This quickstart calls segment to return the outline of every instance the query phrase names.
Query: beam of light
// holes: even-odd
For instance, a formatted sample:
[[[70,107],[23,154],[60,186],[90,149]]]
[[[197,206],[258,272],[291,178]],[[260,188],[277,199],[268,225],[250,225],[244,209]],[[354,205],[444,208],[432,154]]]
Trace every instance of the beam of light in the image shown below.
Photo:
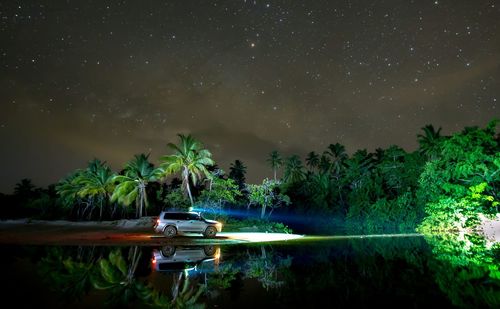
[[[264,242],[285,241],[298,239],[304,237],[304,235],[293,234],[279,233],[266,233],[250,232],[252,233],[236,232],[232,233],[228,232],[226,233],[219,233],[220,236],[225,237],[232,240],[236,240],[244,242]]]
[[[338,240],[361,239],[392,238],[415,237],[423,237],[423,235],[418,233],[381,234],[351,235],[305,235],[281,233],[249,232],[223,232],[217,234],[217,237],[208,239],[190,235],[172,239],[166,238],[162,235],[147,235],[151,239],[165,240],[172,244],[180,245],[187,244],[191,245],[212,244],[227,244],[250,243],[285,242],[314,242]]]
[[[268,219],[272,221],[281,222],[287,224],[304,224],[309,225],[312,221],[316,225],[325,225],[332,224],[336,226],[342,226],[344,221],[342,219],[332,216],[326,216],[308,214],[306,219],[302,214],[273,213]],[[233,217],[237,219],[255,219],[259,221],[261,209],[257,207],[254,207],[249,210],[245,209],[215,209],[199,207],[194,207],[189,209],[192,211],[201,213],[205,218],[220,216],[226,216]]]
[[[246,218],[251,217],[255,217],[253,211],[248,212],[245,208],[245,210],[233,209],[216,209],[218,210],[213,209],[198,207],[193,207],[190,211],[203,213],[201,214],[204,215],[224,215],[238,217],[242,217]]]

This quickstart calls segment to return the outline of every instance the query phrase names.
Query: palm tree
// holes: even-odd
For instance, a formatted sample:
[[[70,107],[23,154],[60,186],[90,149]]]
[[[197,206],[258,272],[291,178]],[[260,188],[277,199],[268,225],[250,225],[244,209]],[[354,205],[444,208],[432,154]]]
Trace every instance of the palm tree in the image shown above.
[[[80,188],[77,194],[80,197],[89,199],[89,204],[93,205],[96,198],[100,209],[99,219],[102,219],[103,204],[109,197],[109,193],[113,191],[113,180],[114,174],[106,164],[95,158],[94,160],[90,161],[87,168],[74,179],[74,183]],[[91,210],[89,217],[90,217],[92,212]]]
[[[362,149],[355,152],[351,158],[346,161],[346,178],[350,180],[351,189],[359,188],[363,183],[367,179],[369,179],[369,175],[374,167],[374,161],[373,154],[367,152],[366,149]]]
[[[331,165],[331,163],[329,157],[325,154],[327,153],[323,153],[320,158],[318,165],[319,169],[320,169],[321,173],[325,174],[329,172]]]
[[[235,160],[235,162],[231,164],[230,169],[229,178],[233,179],[238,185],[241,191],[245,186],[245,182],[246,166],[244,166],[243,162],[239,160]]]
[[[75,172],[67,176],[59,181],[56,186],[56,191],[63,205],[69,207],[73,206],[76,202],[78,198],[78,191],[80,190],[80,186],[77,185],[74,180],[80,176],[81,170],[76,170]]]
[[[133,156],[135,157],[125,165],[124,175],[117,175],[113,178],[113,182],[118,183],[110,200],[113,202],[117,200],[127,206],[131,205],[135,200],[136,204],[136,216],[142,217],[142,208],[146,210],[149,204],[148,203],[146,189],[149,182],[157,180],[160,176],[162,170],[155,169],[153,164],[148,161],[149,153],[148,155],[142,154]]]
[[[303,166],[299,156],[297,155],[292,155],[292,156],[286,159],[285,166],[284,180],[288,183],[292,183],[300,181],[304,179],[304,177]]]
[[[312,151],[313,152],[309,152],[306,158],[306,164],[309,168],[311,170],[319,166],[320,160],[319,155]]]
[[[441,130],[441,127],[436,131],[433,125],[427,125],[422,128],[424,134],[418,134],[417,136],[420,147],[420,152],[426,155],[429,159],[434,159],[437,154],[439,150],[439,142],[442,138],[440,134]]]
[[[345,146],[342,145],[338,143],[334,144],[329,144],[328,149],[325,153],[331,157],[331,168],[334,175],[339,175],[344,166],[345,160],[347,159],[347,155],[345,151]]]
[[[15,185],[14,191],[14,195],[18,196],[22,198],[28,198],[33,197],[34,193],[35,186],[32,181],[33,180],[25,178]]]
[[[164,156],[160,158],[161,163],[159,167],[163,169],[163,176],[164,176],[181,171],[183,186],[189,197],[193,207],[194,203],[189,183],[189,178],[195,186],[199,177],[200,178],[204,175],[208,178],[211,176],[209,171],[206,168],[215,164],[211,157],[211,153],[206,149],[202,149],[202,144],[198,141],[194,139],[191,135],[186,135],[178,134],[180,141],[180,145],[178,146],[172,143],[167,144],[175,153],[172,155]]]
[[[269,157],[267,160],[268,164],[269,162],[273,170],[274,175],[274,179],[276,182],[277,178],[277,169],[279,169],[283,164],[283,160],[281,156],[278,152],[278,151],[275,150],[271,152]]]

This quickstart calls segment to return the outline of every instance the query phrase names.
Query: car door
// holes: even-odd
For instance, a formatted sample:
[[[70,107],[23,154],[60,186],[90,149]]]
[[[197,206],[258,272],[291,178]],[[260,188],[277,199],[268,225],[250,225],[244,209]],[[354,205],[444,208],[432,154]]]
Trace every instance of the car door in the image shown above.
[[[205,229],[205,222],[202,220],[201,219],[199,215],[195,214],[188,214],[189,218],[189,220],[187,223],[189,226],[191,232],[203,232]]]
[[[183,213],[176,213],[174,217],[174,221],[177,227],[178,231],[182,232],[189,231],[188,217],[187,214]]]

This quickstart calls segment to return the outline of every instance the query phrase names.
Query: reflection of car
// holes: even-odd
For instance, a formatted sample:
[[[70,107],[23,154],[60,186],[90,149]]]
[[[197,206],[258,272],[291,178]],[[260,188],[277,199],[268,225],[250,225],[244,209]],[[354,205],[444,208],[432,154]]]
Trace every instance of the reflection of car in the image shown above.
[[[208,220],[202,217],[199,213],[193,212],[169,212],[163,211],[157,220],[154,228],[157,233],[164,233],[166,237],[173,237],[179,233],[201,233],[206,237],[211,238],[215,237],[217,232],[221,232],[222,228],[222,223],[212,220]]]
[[[171,271],[196,270],[202,268],[204,264],[217,260],[220,256],[220,247],[212,245],[208,245],[206,246],[164,246],[159,249],[153,250],[153,257],[152,261],[154,269],[157,271]]]

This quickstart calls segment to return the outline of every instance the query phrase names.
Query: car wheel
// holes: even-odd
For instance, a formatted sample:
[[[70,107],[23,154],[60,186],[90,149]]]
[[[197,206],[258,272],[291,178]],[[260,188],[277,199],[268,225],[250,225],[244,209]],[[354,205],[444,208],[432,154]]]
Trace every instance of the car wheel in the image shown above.
[[[205,255],[210,256],[214,255],[216,251],[216,247],[212,245],[208,245],[210,246],[204,246],[204,251]]]
[[[204,236],[207,238],[214,238],[216,235],[217,231],[215,227],[211,226],[207,227],[204,233]]]
[[[174,246],[165,246],[161,248],[161,252],[164,257],[168,257],[172,256],[175,252],[176,250]]]
[[[168,238],[170,238],[174,237],[177,233],[177,229],[173,226],[169,225],[171,226],[167,226],[164,231],[164,235]]]

